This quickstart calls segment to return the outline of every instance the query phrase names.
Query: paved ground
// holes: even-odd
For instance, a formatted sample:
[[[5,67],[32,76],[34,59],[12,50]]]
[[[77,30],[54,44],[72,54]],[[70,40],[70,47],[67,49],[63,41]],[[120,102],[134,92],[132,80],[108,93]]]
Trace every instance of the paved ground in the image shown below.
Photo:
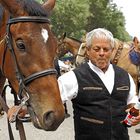
[[[61,125],[56,131],[52,132],[48,132],[41,130],[36,129],[32,124],[33,123],[27,122],[29,123],[24,123],[25,132],[26,134],[27,140],[74,140],[73,123],[72,114],[72,110],[71,103],[69,102],[67,103],[68,107],[68,110],[71,115],[72,116],[68,118],[64,120],[64,121]],[[8,130],[7,128],[7,124],[6,115],[5,115],[1,118],[0,119],[0,140],[9,140]],[[140,140],[140,134],[136,134],[135,132],[135,128],[140,128],[140,125],[135,127],[129,128],[130,140]],[[17,130],[15,130],[15,124],[12,124],[12,129],[14,134],[15,140],[20,140],[19,135]],[[10,106],[12,102],[12,98],[10,94],[8,97],[9,100],[8,101],[10,104]]]

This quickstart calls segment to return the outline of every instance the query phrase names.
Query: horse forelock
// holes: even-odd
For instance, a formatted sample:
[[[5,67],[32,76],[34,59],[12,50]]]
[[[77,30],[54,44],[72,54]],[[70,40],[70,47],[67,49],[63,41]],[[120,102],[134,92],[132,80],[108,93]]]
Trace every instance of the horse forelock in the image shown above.
[[[48,15],[47,11],[40,5],[42,4],[40,4],[34,0],[21,0],[23,1],[19,0],[18,1],[26,12],[30,15],[28,16],[40,16],[47,17]]]

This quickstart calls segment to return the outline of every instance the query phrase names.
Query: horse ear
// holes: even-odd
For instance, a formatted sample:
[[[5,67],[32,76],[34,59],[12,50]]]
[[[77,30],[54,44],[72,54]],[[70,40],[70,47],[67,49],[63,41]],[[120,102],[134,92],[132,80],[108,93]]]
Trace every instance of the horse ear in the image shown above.
[[[66,32],[64,32],[60,38],[59,40],[62,41],[64,40],[66,36]]]
[[[0,2],[3,6],[4,7],[13,15],[11,16],[20,16],[18,15],[22,16],[20,15],[25,15],[25,12],[22,7],[17,1],[18,0],[0,0]]]
[[[55,5],[56,0],[46,0],[48,1],[44,0],[43,8],[47,10],[47,12],[49,12],[50,13],[54,7]]]
[[[66,31],[63,36],[65,38],[67,34],[66,35]]]

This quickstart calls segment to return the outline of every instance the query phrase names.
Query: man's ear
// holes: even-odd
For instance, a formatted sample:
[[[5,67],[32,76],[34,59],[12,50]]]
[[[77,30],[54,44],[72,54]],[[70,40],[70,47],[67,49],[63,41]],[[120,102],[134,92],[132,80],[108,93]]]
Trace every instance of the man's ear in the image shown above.
[[[90,48],[86,46],[86,55],[89,56],[89,52]]]
[[[114,51],[115,47],[113,47],[112,49],[112,53]]]

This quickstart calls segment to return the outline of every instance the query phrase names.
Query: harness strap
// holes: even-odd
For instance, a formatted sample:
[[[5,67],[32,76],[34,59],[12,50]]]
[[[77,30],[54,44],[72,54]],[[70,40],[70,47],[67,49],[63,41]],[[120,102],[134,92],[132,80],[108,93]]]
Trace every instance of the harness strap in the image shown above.
[[[7,113],[9,108],[5,102],[1,95],[0,96],[0,101],[2,105],[4,111]],[[12,129],[8,119],[7,118],[8,128],[9,136],[10,140],[14,140]]]
[[[16,119],[16,127],[18,131],[19,129],[20,140],[26,140],[25,132],[24,129],[22,121],[18,119]]]
[[[5,98],[6,92],[6,88],[9,86],[7,85],[6,85],[3,90],[1,94],[0,95],[0,101],[2,105],[3,109],[7,114],[9,109],[9,108],[6,103],[6,96]]]
[[[22,17],[15,18],[11,18],[8,22],[7,24],[11,24],[21,22],[31,22],[44,23],[49,23],[50,25],[50,20],[48,18],[44,17],[32,16],[33,17],[29,16],[20,16]]]
[[[123,43],[121,43],[118,48],[114,58],[111,62],[116,65],[117,64],[121,54],[123,47]]]
[[[8,125],[8,129],[9,135],[10,140],[14,140],[14,138],[11,126],[7,118]]]
[[[7,104],[6,103],[6,88],[10,85],[6,85],[3,90],[1,94],[0,95],[0,101],[2,105],[3,109],[7,114],[9,109],[9,108]],[[21,140],[26,140],[25,132],[24,129],[22,121],[20,121],[17,117],[16,122],[16,127],[18,131],[19,129],[20,139]],[[14,138],[11,126],[9,121],[7,118],[8,128],[9,136],[10,140],[14,140]]]
[[[26,85],[33,81],[34,80],[38,78],[52,74],[56,74],[57,76],[57,72],[56,69],[51,68],[46,70],[38,72],[37,72],[29,76],[24,79],[24,84]]]
[[[4,111],[7,113],[8,113],[8,110],[9,108],[6,103],[6,96],[5,98],[6,93],[6,89],[8,85],[6,85],[3,90],[2,93],[1,95],[0,93],[0,101]],[[7,118],[8,128],[9,136],[10,140],[14,140],[12,129],[8,119]]]

